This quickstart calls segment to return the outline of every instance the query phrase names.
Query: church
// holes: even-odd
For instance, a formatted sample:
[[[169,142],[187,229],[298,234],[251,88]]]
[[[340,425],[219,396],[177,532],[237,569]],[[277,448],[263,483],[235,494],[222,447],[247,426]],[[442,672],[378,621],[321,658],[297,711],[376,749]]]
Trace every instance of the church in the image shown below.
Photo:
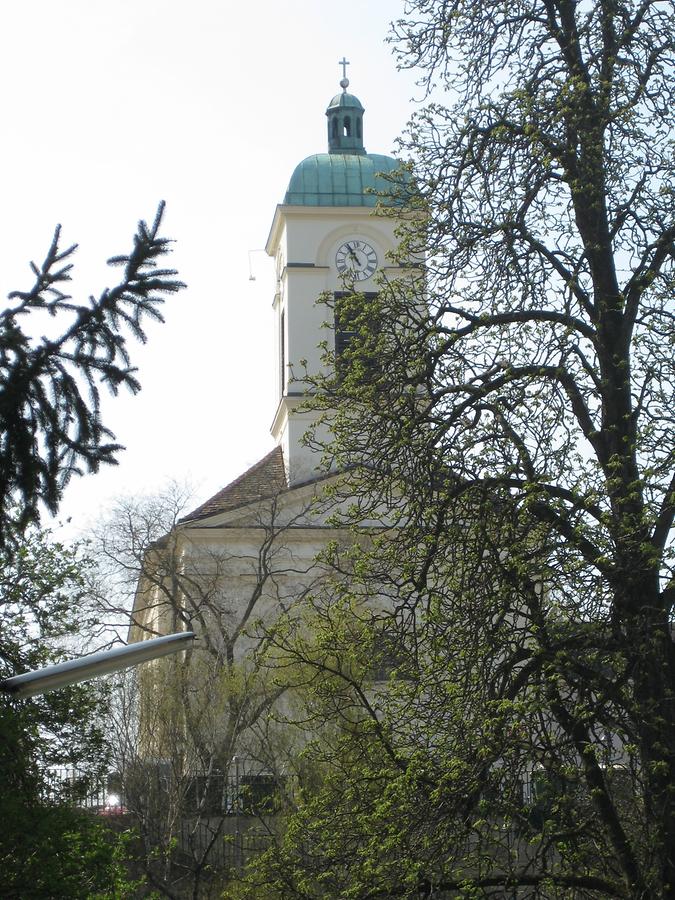
[[[299,607],[324,579],[334,576],[319,556],[328,543],[348,539],[332,522],[323,489],[339,475],[321,467],[321,453],[305,442],[306,432],[318,429],[317,444],[330,441],[330,422],[316,426],[314,413],[303,405],[309,389],[302,373],[318,373],[326,366],[322,342],[338,356],[349,340],[349,330],[342,323],[325,321],[332,314],[330,303],[316,303],[320,297],[336,298],[354,290],[366,294],[377,291],[380,280],[406,277],[408,272],[391,261],[397,244],[395,176],[401,163],[389,156],[365,152],[364,105],[349,90],[343,61],[343,77],[326,110],[327,151],[306,157],[293,171],[283,200],[275,209],[265,250],[275,261],[274,318],[277,350],[276,385],[277,406],[270,426],[276,447],[246,472],[182,518],[172,532],[152,546],[136,594],[129,637],[131,642],[182,629],[197,632],[197,648],[188,653],[188,680],[177,692],[165,683],[167,665],[148,667],[145,678],[152,702],[141,701],[142,753],[167,765],[176,754],[176,730],[195,731],[179,741],[181,771],[197,774],[205,794],[194,801],[203,810],[214,776],[248,778],[250,785],[271,774],[284,778],[277,750],[281,745],[288,760],[290,739],[279,722],[289,711],[291,703],[263,656],[272,623],[282,614]],[[227,805],[219,789],[214,814]],[[381,206],[389,207],[388,215],[377,214]]]
[[[389,156],[366,152],[364,144],[364,108],[358,98],[347,91],[350,82],[344,77],[340,83],[343,90],[332,98],[326,111],[328,152],[314,154],[301,161],[292,174],[282,203],[276,207],[265,250],[274,259],[276,284],[273,305],[277,346],[276,386],[277,408],[270,428],[277,446],[271,455],[186,517],[185,523],[210,522],[215,514],[252,499],[258,499],[268,477],[270,490],[278,493],[281,458],[286,487],[292,490],[316,475],[317,464],[312,451],[303,445],[303,436],[312,424],[311,414],[297,410],[308,388],[299,376],[300,364],[313,374],[322,370],[320,344],[327,339],[326,308],[316,302],[326,292],[334,294],[354,285],[358,291],[375,292],[380,275],[390,279],[400,271],[388,260],[396,245],[395,219],[376,215],[376,206],[385,202],[392,187],[385,177],[396,171],[401,163]]]

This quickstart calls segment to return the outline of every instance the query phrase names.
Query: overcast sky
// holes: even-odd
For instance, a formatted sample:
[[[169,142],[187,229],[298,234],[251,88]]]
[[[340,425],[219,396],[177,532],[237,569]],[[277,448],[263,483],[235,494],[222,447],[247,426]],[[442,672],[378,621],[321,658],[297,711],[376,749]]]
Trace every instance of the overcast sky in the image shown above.
[[[103,265],[109,256],[129,251],[137,219],[153,217],[159,199],[167,200],[164,233],[176,240],[172,261],[189,288],[165,306],[166,325],[151,328],[148,346],[132,348],[143,387],[141,395],[106,402],[105,419],[126,449],[118,467],[70,483],[61,515],[82,526],[115,496],[159,488],[169,479],[191,479],[202,500],[236,477],[273,447],[269,429],[274,411],[273,282],[271,264],[262,252],[277,203],[281,202],[293,168],[305,156],[326,150],[325,109],[342,76],[338,61],[346,54],[352,90],[365,105],[364,138],[368,152],[391,153],[418,96],[412,73],[398,73],[386,38],[389,21],[401,13],[400,0],[342,0],[338,5],[314,0],[251,0],[236,3],[219,0],[26,0],[3,4],[0,13],[0,114],[3,130],[0,176],[0,293],[31,286],[28,262],[45,256],[56,222],[62,223],[65,242],[79,242],[73,291],[76,298],[100,291],[115,275]],[[249,257],[257,280],[249,281]]]

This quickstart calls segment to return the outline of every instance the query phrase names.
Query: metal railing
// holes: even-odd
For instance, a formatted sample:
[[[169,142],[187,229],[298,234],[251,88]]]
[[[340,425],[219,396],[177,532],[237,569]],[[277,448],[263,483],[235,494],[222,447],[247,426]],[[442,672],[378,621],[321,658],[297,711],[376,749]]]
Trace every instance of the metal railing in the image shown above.
[[[241,869],[249,858],[269,848],[274,838],[265,825],[279,808],[280,780],[270,773],[247,771],[241,764],[234,767],[232,773],[173,778],[161,765],[145,765],[136,768],[132,773],[112,773],[103,777],[85,771],[63,768],[48,771],[42,798],[49,803],[65,803],[100,816],[112,817],[127,816],[141,827],[151,844],[156,843],[158,847],[166,844],[167,809],[179,810],[177,832],[172,829],[173,836],[178,839],[176,850],[184,860],[206,858],[210,866],[218,870]]]
[[[81,809],[100,811],[123,806],[121,783],[117,776],[101,776],[100,774],[68,768],[55,768],[48,771],[45,775],[42,793],[43,801],[50,803],[64,803]]]

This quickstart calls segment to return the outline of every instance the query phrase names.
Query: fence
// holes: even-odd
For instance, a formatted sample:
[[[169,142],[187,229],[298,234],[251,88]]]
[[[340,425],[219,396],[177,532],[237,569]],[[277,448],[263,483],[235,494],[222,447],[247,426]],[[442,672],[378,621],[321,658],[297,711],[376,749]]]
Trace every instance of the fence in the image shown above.
[[[183,853],[199,858],[205,856],[208,860],[209,865],[218,870],[231,869],[241,870],[248,859],[270,847],[273,839],[271,834],[247,830],[245,823],[217,819],[212,821],[206,820],[182,820],[179,846]]]
[[[269,773],[248,771],[238,764],[231,775],[219,773],[178,778],[161,765],[138,765],[132,773],[111,773],[104,777],[83,771],[70,769],[53,769],[48,774],[43,794],[45,802],[66,803],[101,816],[114,817],[127,815],[143,825],[143,829],[152,843],[163,845],[162,822],[169,804],[176,804],[180,810],[177,852],[184,857],[207,858],[209,865],[217,869],[242,868],[248,858],[269,848],[272,838],[265,825],[278,809],[279,792],[284,781]]]
[[[106,776],[81,770],[65,768],[57,768],[48,770],[45,779],[42,794],[44,800],[49,803],[65,803],[79,808],[96,812],[108,810],[122,806],[121,793],[121,785],[118,776],[112,775]]]

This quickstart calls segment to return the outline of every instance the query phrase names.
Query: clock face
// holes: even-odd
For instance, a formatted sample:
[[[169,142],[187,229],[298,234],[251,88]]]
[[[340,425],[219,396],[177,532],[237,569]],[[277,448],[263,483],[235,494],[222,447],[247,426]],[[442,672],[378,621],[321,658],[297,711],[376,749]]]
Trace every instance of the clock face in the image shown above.
[[[368,279],[373,275],[377,268],[377,253],[368,243],[358,239],[350,239],[342,244],[336,252],[336,267],[340,273],[357,281]]]

